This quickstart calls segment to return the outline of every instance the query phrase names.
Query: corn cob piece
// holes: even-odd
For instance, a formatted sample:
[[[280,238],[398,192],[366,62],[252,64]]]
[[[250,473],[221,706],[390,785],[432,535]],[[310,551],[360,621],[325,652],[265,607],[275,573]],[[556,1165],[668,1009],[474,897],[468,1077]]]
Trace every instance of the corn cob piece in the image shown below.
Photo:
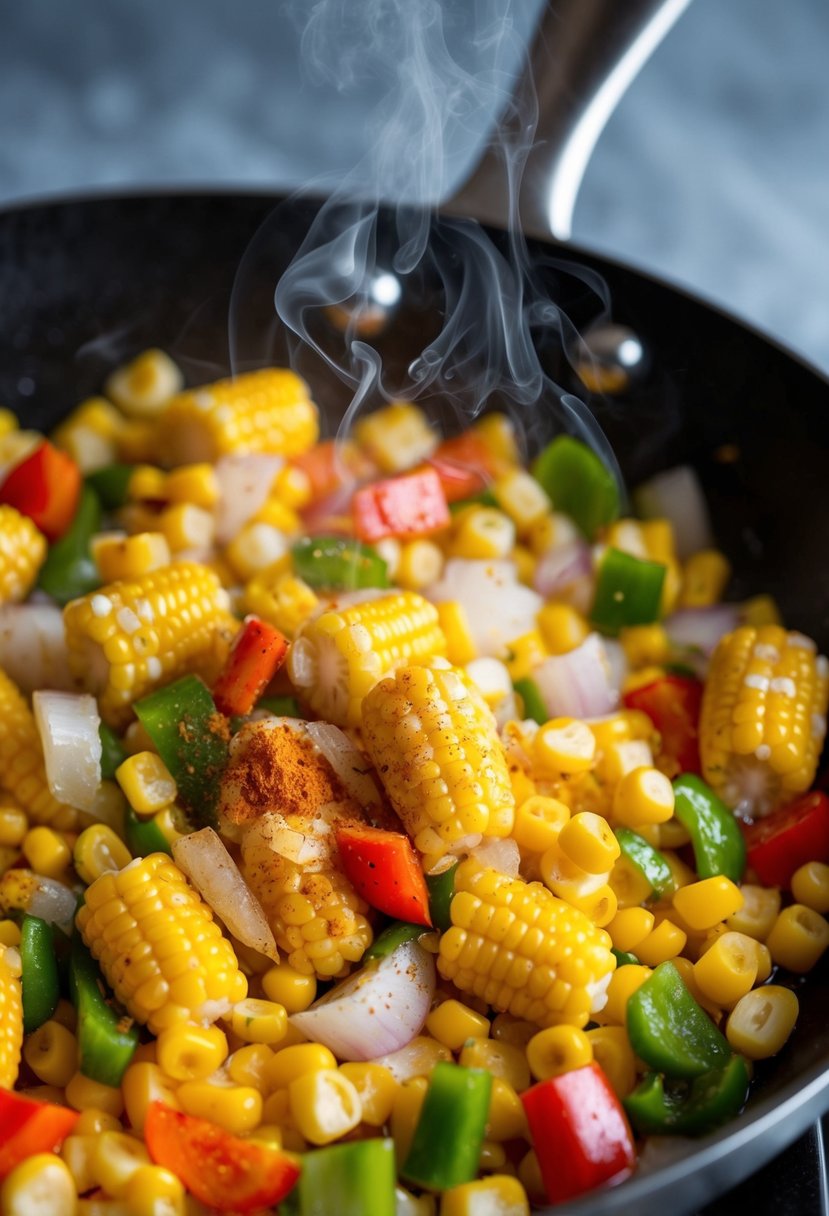
[[[48,787],[39,732],[28,704],[18,688],[4,672],[0,669],[0,784],[27,813],[31,821],[61,830],[71,829],[77,823],[77,812],[54,798]]]
[[[313,446],[319,435],[318,410],[309,397],[306,384],[290,370],[267,368],[179,393],[172,398],[160,422],[160,451],[167,466],[216,460],[220,456],[232,453],[270,453],[288,457],[300,455]]]
[[[452,926],[441,935],[438,960],[438,972],[462,991],[476,995],[493,1008],[544,1027],[561,1023],[583,1026],[604,1003],[604,991],[615,966],[609,934],[593,925],[587,916],[546,890],[540,883],[512,879],[469,858],[457,867],[454,892],[450,910]]]
[[[391,801],[418,849],[432,862],[473,835],[506,836],[514,826],[514,799],[505,755],[492,714],[474,685],[457,668],[435,666],[404,667],[375,686],[363,700],[362,724],[365,744]]]
[[[400,592],[326,611],[302,626],[289,653],[288,669],[293,684],[320,718],[340,726],[356,726],[360,723],[363,697],[381,679],[398,665],[445,654],[446,644],[435,607],[416,593]]]
[[[168,855],[157,853],[133,861],[121,870],[105,872],[86,889],[84,906],[78,911],[77,926],[116,996],[135,1020],[148,1025],[153,1034],[185,1020],[209,1025],[247,995],[247,983],[230,943],[222,934],[212,912]]]
[[[230,641],[239,626],[228,610],[228,596],[215,573],[202,564],[181,562],[158,569],[133,580],[115,582],[70,603],[63,609],[69,666],[78,685],[98,696],[102,717],[113,726],[122,726],[131,718],[131,704],[145,694],[189,671],[219,661],[222,644]]]
[[[26,597],[33,585],[46,554],[47,542],[34,523],[9,505],[1,505],[0,510],[0,603],[18,602]]]
[[[14,947],[0,947],[0,1089],[11,1089],[17,1081],[23,1037],[23,1026],[20,955]]]
[[[700,747],[704,777],[729,806],[759,817],[811,787],[826,731],[826,716],[829,699],[829,664],[810,639],[776,625],[758,627],[742,626],[721,640],[712,657],[700,715]]]

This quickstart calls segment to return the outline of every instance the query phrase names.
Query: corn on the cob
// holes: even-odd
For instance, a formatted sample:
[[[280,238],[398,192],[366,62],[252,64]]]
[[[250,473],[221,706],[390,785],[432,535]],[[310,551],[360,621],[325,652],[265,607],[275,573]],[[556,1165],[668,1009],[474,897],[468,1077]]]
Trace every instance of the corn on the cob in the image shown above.
[[[722,639],[713,653],[700,716],[700,743],[704,777],[728,805],[760,816],[809,788],[813,780],[826,731],[826,715],[829,698],[829,665],[810,639],[775,625],[756,628],[744,625]]]
[[[211,461],[230,453],[269,453],[286,456],[299,456],[314,445],[319,432],[317,408],[308,395],[307,385],[289,370],[267,368],[176,394],[170,402],[160,422],[160,450],[165,463],[172,465]]]
[[[9,505],[1,505],[0,510],[0,603],[17,602],[25,598],[32,587],[47,550],[47,542],[34,523]]]
[[[10,793],[35,823],[47,824],[60,830],[71,829],[77,821],[77,814],[74,809],[57,801],[50,792],[47,781],[39,733],[32,713],[25,699],[11,679],[0,669],[0,785]]]
[[[514,821],[514,801],[505,754],[499,740],[494,717],[474,685],[458,669],[435,667],[404,667],[375,686],[363,701],[362,723],[366,746],[394,807],[418,849],[433,861],[467,838],[476,835],[507,836]]]
[[[0,947],[0,1089],[12,1089],[17,1079],[23,1039],[23,1028],[20,955],[14,947]]]
[[[438,972],[462,991],[478,996],[493,1008],[544,1027],[560,1023],[584,1026],[590,1014],[602,1007],[605,983],[615,968],[610,936],[591,922],[584,914],[553,895],[539,883],[527,883],[481,866],[471,857],[458,866],[450,911],[452,926],[440,937]]]
[[[111,725],[120,726],[130,719],[132,703],[151,690],[199,666],[219,662],[222,644],[231,640],[239,625],[228,612],[228,597],[214,572],[199,563],[176,563],[130,581],[117,581],[68,604],[63,612],[70,669],[78,684],[98,696],[101,714]]]
[[[208,1024],[229,1013],[231,1006],[247,995],[247,980],[239,969],[234,950],[214,919],[212,912],[167,854],[157,853],[130,863],[120,871],[104,873],[87,888],[83,907],[78,912],[77,925],[115,995],[137,1021],[147,1024],[154,1035],[182,1020]]]
[[[446,645],[435,607],[417,593],[401,592],[327,611],[303,625],[289,653],[288,668],[292,682],[318,716],[337,725],[359,726],[363,697],[375,684],[398,665],[446,653]]]

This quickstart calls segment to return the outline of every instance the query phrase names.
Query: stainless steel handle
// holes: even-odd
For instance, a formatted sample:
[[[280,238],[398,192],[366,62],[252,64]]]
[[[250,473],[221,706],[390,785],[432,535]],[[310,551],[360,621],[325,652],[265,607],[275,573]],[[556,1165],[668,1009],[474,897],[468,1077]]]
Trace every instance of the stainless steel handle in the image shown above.
[[[472,215],[486,223],[505,226],[511,209],[507,158],[519,152],[537,112],[537,124],[522,176],[515,217],[529,235],[569,239],[577,194],[593,149],[615,106],[649,57],[688,5],[691,0],[548,0],[522,75],[519,80],[512,101],[484,155],[467,181],[441,209],[452,214]]]

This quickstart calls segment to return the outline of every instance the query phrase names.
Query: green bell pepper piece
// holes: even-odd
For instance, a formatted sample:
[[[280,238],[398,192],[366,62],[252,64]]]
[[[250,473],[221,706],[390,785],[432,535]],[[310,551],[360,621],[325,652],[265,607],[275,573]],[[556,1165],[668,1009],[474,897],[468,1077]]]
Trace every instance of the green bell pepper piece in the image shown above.
[[[493,1075],[482,1069],[467,1068],[442,1060],[434,1067],[409,1152],[401,1170],[402,1177],[431,1190],[443,1190],[472,1180],[477,1176],[482,1142],[488,1117]]]
[[[746,864],[746,848],[743,834],[734,815],[702,779],[693,774],[683,774],[673,782],[675,801],[675,815],[690,834],[695,860],[695,867],[700,879],[723,875],[740,884]]]
[[[635,557],[616,548],[608,548],[599,565],[591,617],[593,625],[607,635],[616,636],[623,627],[652,623],[659,618],[666,567],[660,563]]]
[[[527,676],[513,682],[514,689],[522,698],[524,709],[524,717],[543,725],[549,720],[550,716],[540,691],[535,681]]]
[[[291,548],[295,573],[313,588],[344,590],[371,588],[386,588],[390,586],[386,563],[371,547],[354,540],[333,536],[302,538]]]
[[[672,962],[662,962],[648,978],[628,999],[626,1013],[628,1035],[634,1051],[646,1064],[670,1077],[693,1078],[724,1066],[731,1056],[731,1050],[725,1038],[690,994]]]
[[[264,709],[277,716],[298,718],[302,717],[297,699],[293,696],[261,697],[257,703],[257,709]]]
[[[127,502],[129,485],[135,469],[133,465],[121,463],[113,463],[97,470],[87,475],[86,481],[95,491],[104,507],[108,510],[114,510],[122,506]]]
[[[77,933],[72,944],[70,971],[70,994],[77,1013],[76,1031],[80,1055],[80,1072],[103,1085],[118,1087],[138,1045],[139,1034],[138,1028],[129,1017],[120,1011],[108,995],[96,964],[81,938]]]
[[[364,960],[382,959],[388,957],[400,946],[410,941],[417,940],[425,934],[430,932],[429,928],[423,925],[418,925],[400,921],[391,924],[381,932],[364,954]]]
[[[164,852],[172,856],[171,845],[161,830],[152,818],[142,819],[137,815],[132,807],[127,805],[125,812],[125,820],[124,824],[126,845],[134,857],[145,857],[158,852]]]
[[[736,1116],[746,1101],[750,1083],[748,1068],[742,1056],[734,1055],[723,1067],[699,1075],[688,1083],[673,1085],[666,1089],[663,1077],[657,1073],[648,1074],[636,1089],[623,1099],[623,1105],[636,1131],[641,1135],[664,1134],[695,1135],[703,1134]]]
[[[302,1172],[295,1188],[279,1205],[279,1212],[285,1216],[352,1216],[396,1216],[396,1178],[394,1141],[377,1138],[339,1144],[317,1149],[302,1156]]]
[[[645,839],[631,829],[620,827],[614,831],[623,856],[641,872],[652,888],[652,897],[660,898],[672,893],[675,888],[673,873],[665,857]]]
[[[599,457],[584,443],[567,435],[560,435],[545,447],[533,463],[532,474],[547,493],[557,510],[569,515],[588,539],[593,540],[598,530],[617,517],[620,509],[620,496],[616,478]]]
[[[111,728],[102,721],[99,725],[99,735],[102,745],[101,772],[103,780],[113,780],[115,776],[115,770],[127,759],[127,753],[123,747],[121,741]]]
[[[22,970],[22,1000],[24,1033],[28,1035],[51,1017],[57,1006],[60,995],[59,974],[52,926],[40,918],[26,914],[23,918],[21,927],[20,951]]]
[[[84,485],[73,521],[66,533],[49,547],[46,559],[38,574],[38,586],[63,606],[72,599],[86,594],[101,585],[101,578],[90,551],[90,542],[93,535],[100,530],[101,514],[101,505],[96,493],[89,485]]]
[[[426,876],[426,882],[429,894],[429,909],[431,921],[436,930],[443,932],[451,927],[451,917],[450,913],[451,903],[454,894],[455,874],[458,862],[439,873]]]
[[[161,757],[177,783],[178,800],[183,808],[199,826],[215,826],[220,779],[228,760],[227,722],[218,712],[210,692],[200,678],[188,675],[135,703],[135,712],[152,739]]]
[[[630,952],[621,951],[611,947],[611,952],[616,959],[616,963],[617,969],[626,965],[640,965],[640,960],[636,955]]]

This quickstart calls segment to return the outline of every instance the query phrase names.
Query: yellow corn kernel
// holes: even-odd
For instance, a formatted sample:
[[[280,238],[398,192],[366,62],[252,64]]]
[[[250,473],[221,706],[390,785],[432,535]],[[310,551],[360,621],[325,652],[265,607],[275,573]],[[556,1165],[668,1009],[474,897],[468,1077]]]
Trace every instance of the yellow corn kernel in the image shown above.
[[[90,1107],[80,1112],[73,1130],[74,1134],[86,1136],[92,1136],[96,1137],[105,1131],[119,1131],[123,1130],[120,1119],[103,1110]]]
[[[629,665],[634,668],[665,663],[670,656],[670,644],[664,626],[658,623],[630,626],[622,629],[618,637]]]
[[[332,1052],[321,1044],[315,1043],[302,1043],[279,1049],[267,1066],[267,1080],[271,1089],[288,1088],[293,1080],[305,1073],[327,1069],[336,1069],[337,1062]]]
[[[340,1065],[339,1071],[351,1083],[358,1095],[361,1108],[361,1121],[373,1127],[380,1127],[387,1123],[390,1118],[399,1086],[391,1071],[382,1065],[370,1062],[348,1062]]]
[[[65,873],[72,860],[72,852],[63,835],[45,826],[40,826],[29,829],[21,845],[23,854],[35,872],[49,878],[60,879]]]
[[[5,1216],[33,1216],[37,1213],[47,1213],[51,1216],[75,1216],[77,1201],[74,1180],[65,1162],[53,1153],[39,1153],[25,1159],[8,1174],[0,1187],[0,1208]]]
[[[682,847],[690,842],[690,835],[687,830],[675,817],[657,825],[657,833],[658,839],[655,848],[675,850]]]
[[[20,602],[28,595],[33,586],[46,555],[47,542],[32,520],[9,505],[0,505],[0,603]]]
[[[527,1043],[526,1052],[528,1064],[534,1078],[539,1081],[585,1066],[593,1060],[593,1051],[591,1043],[584,1030],[568,1025],[559,1025],[550,1027],[539,1032]]]
[[[617,969],[612,975],[607,990],[607,1000],[604,1008],[593,1015],[595,1020],[602,1024],[626,1026],[626,1008],[628,1000],[649,977],[652,973],[652,969],[643,965],[630,964]]]
[[[585,810],[574,815],[565,823],[558,837],[558,846],[573,863],[591,875],[606,874],[611,870],[621,851],[617,840],[606,820],[599,815]]]
[[[523,1137],[528,1139],[528,1132],[525,1112],[520,1098],[514,1087],[502,1077],[493,1077],[488,1117],[486,1127],[486,1136],[491,1141],[499,1142]]]
[[[794,873],[791,880],[791,891],[796,902],[805,906],[822,915],[829,913],[829,865],[819,861],[811,861],[799,867]]]
[[[121,1132],[108,1131],[103,1133],[98,1139],[93,1157],[92,1168],[98,1183],[109,1195],[118,1198],[123,1192],[132,1176],[138,1168],[150,1164],[150,1158],[147,1150],[143,1143],[134,1137]]]
[[[10,919],[0,920],[0,957],[3,953],[3,948],[10,946],[13,947],[19,947],[21,938],[21,933],[19,925],[14,921]]]
[[[508,643],[505,663],[511,679],[515,681],[530,676],[535,668],[547,658],[549,653],[538,629],[533,629]]]
[[[639,868],[631,863],[628,858],[621,855],[614,865],[608,880],[610,886],[616,896],[618,907],[624,909],[636,907],[651,897],[652,891],[651,885]]]
[[[420,1115],[428,1087],[428,1080],[424,1077],[415,1077],[402,1083],[395,1094],[391,1116],[389,1121],[391,1134],[394,1140],[398,1165],[402,1165],[408,1154]]]
[[[10,805],[1,805],[0,810],[0,847],[16,847],[21,844],[28,830],[29,825],[26,813],[20,808]]]
[[[227,1060],[226,1069],[231,1080],[238,1085],[254,1087],[264,1094],[268,1093],[268,1086],[266,1078],[267,1066],[273,1057],[273,1051],[265,1044],[255,1043],[245,1045],[234,1051]]]
[[[616,787],[613,799],[613,820],[621,825],[634,828],[648,824],[660,824],[670,819],[674,812],[674,795],[672,785],[668,777],[655,768],[643,766],[632,770],[623,776]]]
[[[479,1174],[496,1174],[503,1170],[508,1173],[511,1168],[507,1161],[506,1153],[502,1144],[493,1140],[485,1139],[482,1143],[478,1166]]]
[[[17,416],[9,409],[5,407],[0,407],[0,439],[4,438],[14,433],[19,429],[19,422]]]
[[[622,952],[636,952],[636,947],[649,936],[654,926],[654,914],[643,907],[624,907],[618,911],[613,919],[607,926],[614,948]]]
[[[306,471],[297,465],[287,462],[277,473],[272,484],[271,491],[274,496],[286,506],[295,511],[301,511],[310,503],[313,496],[311,481]]]
[[[509,471],[496,478],[491,488],[499,508],[509,516],[515,525],[519,535],[525,535],[533,524],[548,514],[551,508],[550,500],[539,482],[525,470],[518,468]]]
[[[181,390],[184,381],[181,371],[166,353],[158,349],[150,349],[140,354],[131,362],[116,369],[106,381],[105,390],[108,397],[129,416],[143,418],[157,416],[173,395]]]
[[[758,628],[768,625],[783,625],[783,620],[779,607],[771,596],[762,594],[744,601],[741,607],[741,617],[747,625]]]
[[[528,1041],[537,1031],[537,1027],[533,1024],[508,1013],[498,1013],[491,1023],[491,1035],[496,1040],[510,1043],[521,1048],[525,1048]]]
[[[829,924],[825,918],[807,906],[795,903],[780,912],[766,940],[766,944],[775,963],[797,973],[805,973],[813,968],[829,945]]]
[[[254,1087],[218,1084],[202,1081],[186,1081],[177,1088],[176,1095],[183,1111],[188,1114],[211,1121],[234,1135],[242,1135],[250,1132],[262,1122],[263,1100],[261,1093]]]
[[[177,467],[167,474],[164,484],[164,496],[169,503],[191,504],[209,511],[215,507],[219,498],[219,483],[214,467],[208,463],[200,463]]]
[[[710,606],[720,602],[731,574],[731,566],[724,554],[717,550],[709,549],[699,551],[688,558],[682,569],[682,583],[678,603],[678,608],[697,608]]]
[[[483,506],[471,506],[455,517],[454,534],[448,547],[449,555],[459,558],[493,560],[507,557],[515,544],[516,537],[515,526],[509,516],[497,509]]]
[[[611,787],[615,787],[629,773],[641,767],[652,768],[654,761],[653,753],[647,740],[635,738],[626,740],[619,740],[608,743],[599,754],[596,769],[597,777]]]
[[[90,1134],[81,1135],[74,1133],[65,1138],[60,1149],[60,1155],[72,1175],[77,1193],[81,1195],[95,1188],[97,1183],[93,1168],[94,1155],[97,1144],[97,1137]]]
[[[554,846],[562,829],[570,818],[570,809],[558,799],[539,795],[533,795],[521,802],[517,807],[512,836],[521,849],[531,852],[544,853]]]
[[[671,870],[674,886],[677,889],[694,884],[697,879],[696,872],[682,860],[677,853],[670,849],[661,847],[661,851]],[[683,928],[687,927],[683,924]]]
[[[299,577],[284,569],[285,562],[280,560],[254,575],[246,584],[243,596],[243,605],[248,612],[255,613],[284,633],[287,637],[292,638],[300,627],[312,614],[319,603],[316,593]]]
[[[779,889],[750,884],[742,884],[740,888],[743,898],[743,905],[725,918],[729,929],[745,934],[759,941],[765,941],[780,911],[781,903],[781,895]]]
[[[426,1030],[439,1042],[454,1052],[460,1050],[466,1041],[471,1038],[488,1038],[490,1026],[488,1018],[456,1000],[450,999],[443,1002],[430,1012],[426,1020]]]
[[[477,648],[470,629],[466,609],[457,601],[446,601],[436,605],[439,626],[445,636],[447,657],[454,666],[464,666],[477,657]]]
[[[283,1006],[289,1014],[302,1012],[308,1008],[316,998],[317,981],[315,975],[307,975],[297,971],[287,963],[281,962],[272,967],[261,976],[262,987],[267,998]]]
[[[519,1093],[530,1086],[530,1076],[529,1067],[524,1053],[517,1047],[507,1042],[480,1038],[476,1038],[467,1042],[460,1051],[458,1062],[464,1067],[483,1069],[490,1072],[493,1077],[499,1077],[510,1085]]]
[[[395,583],[407,590],[417,591],[432,584],[440,578],[444,563],[444,555],[438,545],[428,539],[417,539],[402,545],[394,578]]]
[[[25,1038],[23,1049],[23,1056],[30,1069],[41,1082],[63,1088],[68,1084],[77,1069],[77,1041],[73,1033],[59,1022],[49,1019]]]
[[[257,1127],[249,1138],[263,1144],[275,1149],[282,1149],[283,1145],[282,1131],[277,1125],[264,1123]]]
[[[72,856],[75,869],[82,881],[89,885],[104,873],[121,869],[132,861],[132,855],[122,839],[106,824],[100,823],[93,825],[81,832],[75,843]]]
[[[171,560],[170,548],[164,533],[151,531],[125,536],[103,533],[93,540],[91,547],[92,555],[102,579],[106,583],[124,579],[132,579],[168,565]]]
[[[190,830],[183,812],[179,807],[174,804],[162,809],[152,816],[153,822],[161,832],[168,844],[172,845],[178,839],[187,834]]]
[[[354,438],[383,472],[390,473],[399,472],[417,465],[429,456],[437,445],[438,439],[430,425],[426,415],[419,407],[403,402],[396,402],[358,420],[354,427]]]
[[[659,963],[673,959],[683,951],[688,937],[681,928],[666,917],[637,946],[636,953],[642,963],[651,967],[656,967]]]
[[[158,502],[164,500],[166,476],[163,471],[154,465],[142,463],[137,464],[130,476],[127,489],[128,498],[132,501],[145,501]]]
[[[596,749],[595,737],[586,723],[576,719],[562,717],[552,719],[539,729],[533,741],[533,760],[541,774],[564,775],[585,772],[593,766]]]
[[[729,931],[719,936],[694,965],[694,973],[697,984],[709,999],[724,1007],[732,1006],[753,987],[757,974],[758,958],[754,940],[743,935]]]
[[[534,1150],[530,1149],[522,1158],[518,1166],[518,1176],[525,1188],[530,1199],[539,1206],[543,1205],[546,1201],[546,1193],[537,1156]]]
[[[474,422],[471,428],[474,435],[481,440],[500,465],[520,464],[520,456],[515,426],[510,417],[498,410],[483,415]]]
[[[180,1109],[180,1105],[175,1095],[175,1088],[170,1079],[157,1064],[145,1061],[134,1061],[127,1068],[122,1078],[121,1091],[123,1095],[126,1114],[131,1127],[138,1133],[143,1132],[144,1125],[150,1105],[155,1101],[159,1101],[176,1110]]]
[[[532,586],[537,562],[535,555],[525,545],[517,544],[512,550],[509,556],[515,567],[518,581],[528,586]]]
[[[225,1033],[216,1026],[202,1026],[186,1023],[179,1023],[162,1030],[156,1039],[156,1057],[159,1066],[167,1076],[179,1081],[203,1080],[212,1075],[224,1062],[228,1054],[228,1043]]]
[[[440,1216],[492,1216],[496,1213],[500,1216],[529,1216],[530,1210],[526,1191],[519,1179],[506,1174],[493,1174],[487,1178],[462,1184],[444,1191],[441,1197]]]
[[[765,985],[744,995],[736,1004],[729,1015],[725,1029],[727,1039],[735,1051],[753,1060],[765,1059],[778,1053],[786,1043],[795,1025],[799,1011],[798,999],[794,992],[787,988],[776,985]]]
[[[298,534],[302,529],[302,524],[298,514],[274,497],[269,497],[251,518],[251,522],[267,524],[281,533],[293,536]]]
[[[80,1112],[91,1108],[119,1119],[125,1107],[121,1089],[99,1083],[77,1071],[65,1086],[65,1096],[67,1104]]]
[[[159,1165],[148,1164],[140,1166],[134,1171],[123,1189],[121,1196],[126,1206],[128,1216],[185,1216],[186,1207],[184,1186],[174,1173]]]
[[[166,508],[158,515],[157,524],[158,530],[165,538],[173,555],[188,550],[206,550],[212,545],[215,534],[215,520],[212,513],[189,503],[177,503]]]
[[[291,1115],[304,1138],[312,1144],[320,1146],[328,1144],[353,1130],[362,1118],[362,1107],[357,1089],[347,1077],[335,1068],[314,1070],[296,1077],[289,1085],[289,1095]]]
[[[284,1005],[268,1000],[248,998],[235,1004],[231,1012],[230,1024],[234,1034],[240,1039],[249,1043],[275,1045],[283,1040],[287,1030],[287,1013]]]
[[[605,1025],[586,1031],[586,1036],[591,1046],[593,1057],[605,1073],[616,1095],[621,1099],[628,1095],[635,1087],[637,1081],[636,1060],[624,1025]]]
[[[770,977],[772,973],[774,965],[769,949],[765,944],[755,941],[755,948],[757,955],[758,963],[758,967],[755,985],[764,984]]]
[[[711,928],[739,910],[743,904],[743,896],[739,887],[725,876],[719,875],[683,886],[674,893],[673,905],[683,919],[693,930],[703,930]]]
[[[570,651],[581,645],[589,634],[589,625],[583,616],[574,608],[566,604],[553,602],[545,604],[537,614],[538,627],[548,652],[552,655],[561,655]]]

